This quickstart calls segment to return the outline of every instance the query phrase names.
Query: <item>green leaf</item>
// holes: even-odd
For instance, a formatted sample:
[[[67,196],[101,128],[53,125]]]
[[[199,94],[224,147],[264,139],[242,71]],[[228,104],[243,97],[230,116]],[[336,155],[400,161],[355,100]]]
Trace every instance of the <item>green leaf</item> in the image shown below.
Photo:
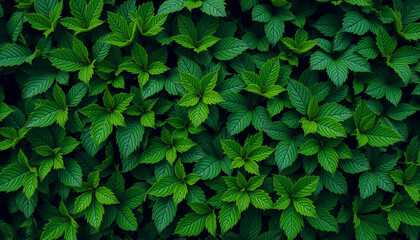
[[[333,14],[326,14],[321,17],[315,22],[314,27],[323,34],[328,37],[334,37],[341,28],[342,26],[341,22],[339,17]]]
[[[153,207],[152,216],[152,220],[154,220],[155,225],[158,232],[162,232],[173,220],[176,214],[177,209],[174,203],[172,198],[159,198],[155,203]]]
[[[222,207],[220,211],[218,216],[222,234],[226,232],[235,226],[239,220],[241,216],[237,206],[235,204],[231,203],[225,203]]]
[[[346,13],[344,18],[343,21],[343,26],[341,30],[345,32],[353,33],[359,35],[364,35],[368,31],[370,26],[370,22],[366,19],[365,20],[364,16],[359,13],[355,11],[351,11]]]
[[[210,212],[211,211],[210,207],[205,204],[206,203],[198,202],[190,202],[192,203],[188,203],[188,204],[194,212],[198,213],[199,214],[206,214]]]
[[[141,142],[142,142],[144,132],[144,128],[139,121],[133,120],[131,120],[126,122],[126,127],[121,127],[117,128],[116,134],[116,138],[119,149],[119,151],[123,157],[124,158],[126,158],[139,147]]]
[[[340,160],[340,166],[345,172],[353,174],[369,170],[370,168],[369,163],[365,155],[359,152],[352,152],[353,154],[353,158]]]
[[[420,54],[420,50],[416,48],[409,46],[403,46],[395,51],[392,56],[390,60],[391,63],[398,63],[411,64],[415,63],[420,59],[419,54]]]
[[[59,107],[56,103],[48,101],[47,101],[35,109],[29,116],[28,120],[26,124],[26,127],[46,127],[51,125],[56,121],[59,114],[66,110],[64,110]]]
[[[288,177],[280,175],[273,175],[274,187],[274,188],[278,193],[281,196],[288,196],[288,195],[293,193],[293,184],[291,180]]]
[[[53,218],[46,224],[42,233],[41,238],[43,240],[57,239],[61,237],[64,233],[66,229],[66,222],[64,221],[60,218]]]
[[[342,55],[341,58],[344,62],[348,69],[349,69],[354,72],[370,72],[371,70],[370,66],[367,60],[356,53],[349,51],[348,51]]]
[[[74,213],[76,213],[80,212],[84,210],[88,207],[89,207],[92,201],[92,193],[90,192],[87,192],[83,193],[79,196],[76,199],[74,207]]]
[[[255,6],[254,6],[252,10],[252,20],[254,21],[267,23],[272,17],[272,10],[270,6],[269,5],[259,4]]]
[[[215,58],[219,60],[230,60],[241,54],[243,52],[248,48],[247,44],[236,38],[230,37],[228,38],[224,38],[217,42],[213,47],[214,53],[213,53]]]
[[[328,172],[322,173],[321,178],[322,182],[329,191],[333,193],[339,194],[343,194],[347,193],[348,188],[347,183],[344,177],[341,172],[337,171],[334,175]]]
[[[358,43],[356,48],[355,46],[355,50],[364,57],[368,59],[375,59],[378,55],[378,50],[375,42],[372,38],[368,37],[363,37]]]
[[[26,62],[31,63],[33,59],[32,54],[32,52],[26,47],[16,44],[7,43],[0,46],[0,67],[4,67],[21,65]]]
[[[88,223],[96,229],[99,229],[100,226],[105,212],[103,205],[98,202],[98,201],[94,199],[89,206],[85,211],[85,216]]]
[[[274,154],[276,163],[280,169],[284,169],[292,165],[297,158],[298,154],[298,147],[295,141],[291,140],[283,140],[285,141],[280,141],[277,146]]]
[[[119,202],[112,191],[108,188],[103,186],[95,189],[95,197],[100,204],[106,204],[104,205],[114,204],[118,204]]]
[[[149,164],[156,163],[164,159],[165,155],[167,151],[168,150],[164,144],[154,144],[147,148],[145,152],[143,152],[140,159],[140,163],[147,163]]]
[[[0,174],[0,191],[10,192],[18,190],[21,187],[26,176],[29,171],[28,171],[27,167],[17,163],[13,163],[15,164],[11,164],[4,168]]]
[[[200,178],[203,180],[207,180],[212,179],[218,176],[220,173],[222,169],[221,161],[213,156],[206,156],[208,157],[203,158],[199,161],[196,164],[193,172],[197,174],[202,177]]]
[[[84,67],[88,65],[84,58],[72,50],[64,48],[60,48],[62,49],[55,49],[50,52],[48,56],[48,58],[51,62],[51,64],[61,70],[71,72],[80,70]]]
[[[221,140],[222,147],[225,153],[229,158],[234,159],[238,157],[241,157],[241,147],[238,143],[233,140],[228,140],[222,139],[224,140]]]
[[[70,159],[66,161],[65,162],[65,169],[62,169],[58,171],[58,177],[62,183],[68,186],[73,187],[78,187],[82,185],[82,179],[83,175],[82,173],[82,169],[76,160]]]
[[[310,66],[312,70],[325,70],[329,64],[332,60],[330,56],[325,53],[321,51],[317,51],[311,55],[310,62]]]
[[[116,218],[116,222],[119,227],[124,230],[129,231],[136,231],[138,228],[137,219],[133,213],[132,210],[125,206],[119,206],[117,211]]]
[[[298,213],[304,216],[313,217],[317,217],[316,211],[312,201],[307,198],[302,198],[300,197],[293,200],[293,204],[295,208]]]
[[[176,12],[181,10],[185,7],[188,0],[165,0],[160,6],[158,10],[158,14],[163,14]]]
[[[290,100],[293,106],[295,106],[297,111],[301,113],[302,115],[306,115],[310,102],[313,97],[312,94],[309,89],[301,83],[297,81],[293,80],[290,80],[287,88]]]
[[[418,23],[412,23],[408,25],[407,25],[402,32],[403,33],[403,37],[408,40],[419,40],[420,38],[420,24]]]
[[[293,189],[294,194],[298,197],[306,197],[311,195],[316,189],[318,185],[319,177],[315,176],[306,176],[301,178],[294,184]]]
[[[321,150],[321,147],[319,141],[315,139],[309,139],[299,148],[298,153],[308,156],[311,156],[317,153]]]
[[[154,196],[165,197],[173,194],[175,188],[179,181],[175,176],[171,175],[167,175],[167,176],[160,177],[156,183],[150,188],[148,192],[149,194]]]
[[[359,184],[358,186],[360,190],[360,195],[362,198],[366,198],[373,195],[376,191],[378,183],[377,178],[377,177],[374,173],[370,172],[366,172],[362,174],[359,179]]]
[[[195,213],[188,213],[179,221],[176,227],[175,232],[175,233],[180,235],[183,236],[188,236],[190,237],[199,235],[204,229],[206,217],[206,215],[199,214]]]
[[[262,209],[269,209],[272,207],[273,203],[269,195],[264,191],[260,189],[258,189],[251,192],[249,192],[249,197],[252,204],[253,205],[257,208]]]
[[[317,121],[316,119],[317,127],[317,133],[325,137],[333,138],[342,137],[346,137],[346,133],[344,127],[334,119],[331,117],[320,117]]]
[[[264,29],[267,39],[271,45],[275,46],[282,37],[285,30],[285,25],[281,18],[279,17],[273,17],[265,24]]]
[[[7,24],[7,31],[9,35],[13,42],[16,42],[19,35],[22,32],[25,16],[23,12],[15,12],[10,18]]]
[[[252,119],[253,115],[251,111],[244,110],[240,110],[230,114],[227,121],[227,130],[230,135],[235,135],[241,132],[251,124]]]
[[[345,107],[337,103],[326,103],[321,106],[318,115],[318,117],[322,117],[327,116],[331,117],[337,120],[338,121],[343,121],[349,118],[353,115],[351,111]]]
[[[38,186],[38,177],[36,174],[32,173],[29,173],[25,178],[23,182],[23,192],[27,198],[28,199],[29,199],[34,195],[36,190]]]
[[[302,216],[297,212],[293,206],[290,206],[284,210],[281,214],[280,222],[280,226],[284,231],[288,239],[292,239],[296,238],[297,234],[301,231],[304,224]]]
[[[209,109],[208,105],[203,102],[199,102],[198,104],[190,108],[188,112],[188,115],[194,126],[198,127],[199,126],[208,118],[209,113]]]
[[[187,194],[188,191],[187,186],[185,183],[178,183],[175,188],[174,191],[173,198],[175,205],[177,205],[182,202],[185,198]]]
[[[205,13],[212,16],[217,17],[226,17],[225,4],[226,6],[225,0],[203,0],[202,3],[201,10]]]
[[[336,170],[338,166],[338,162],[339,162],[337,153],[336,152],[333,148],[329,147],[323,147],[318,153],[318,161],[323,168],[327,171],[333,173],[331,174],[335,174]]]
[[[397,43],[396,39],[394,37],[390,37],[388,33],[381,27],[378,27],[376,39],[376,43],[383,57],[385,57],[389,60],[396,47]]]
[[[317,211],[318,218],[312,217],[306,218],[306,219],[310,225],[316,229],[323,231],[334,232],[338,232],[339,230],[337,223],[335,219],[329,212],[325,211]]]
[[[355,235],[357,240],[367,239],[368,240],[373,239],[377,239],[376,235],[374,231],[371,226],[370,226],[365,222],[361,221],[361,223],[355,229]]]
[[[333,60],[329,61],[326,67],[327,73],[332,82],[337,86],[341,86],[347,79],[348,75],[348,69],[346,63],[343,59],[336,59],[338,60]],[[347,61],[350,62],[350,61],[351,60]]]
[[[393,130],[388,127],[380,125],[376,125],[364,133],[368,140],[369,145],[373,146],[374,147],[385,147],[400,141],[402,141],[402,140]]]
[[[112,132],[113,128],[113,126],[110,119],[110,115],[103,115],[93,121],[91,126],[90,129],[91,135],[97,147],[100,144],[105,141]]]

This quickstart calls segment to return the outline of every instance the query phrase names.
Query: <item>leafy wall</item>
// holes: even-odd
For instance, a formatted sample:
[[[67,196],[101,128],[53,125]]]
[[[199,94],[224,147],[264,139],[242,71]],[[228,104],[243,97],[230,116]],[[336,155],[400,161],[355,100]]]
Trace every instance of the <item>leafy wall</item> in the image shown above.
[[[418,239],[420,231],[420,171],[416,169],[420,162],[420,83],[419,74],[420,2],[416,0],[320,0],[316,1],[298,0],[168,0],[162,1],[68,0],[0,0],[0,151],[0,234],[6,239],[248,239],[252,240],[297,239],[358,239]]]

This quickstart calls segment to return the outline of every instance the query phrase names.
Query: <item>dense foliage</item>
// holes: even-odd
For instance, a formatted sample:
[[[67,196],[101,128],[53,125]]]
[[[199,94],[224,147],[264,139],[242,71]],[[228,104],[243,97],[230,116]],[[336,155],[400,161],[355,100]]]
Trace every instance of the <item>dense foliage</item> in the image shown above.
[[[420,21],[420,0],[342,0],[166,0],[162,1],[70,0],[0,0],[0,151],[0,235],[6,239],[186,239],[248,239],[252,240],[299,239],[352,239],[363,240],[386,239],[419,239],[420,229],[420,77]]]

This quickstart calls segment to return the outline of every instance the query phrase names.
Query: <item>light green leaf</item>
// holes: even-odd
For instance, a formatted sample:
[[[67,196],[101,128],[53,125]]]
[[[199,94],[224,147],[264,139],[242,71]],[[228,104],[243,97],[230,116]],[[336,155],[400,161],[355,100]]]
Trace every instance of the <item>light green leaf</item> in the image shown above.
[[[85,216],[88,223],[96,229],[99,229],[100,226],[105,212],[103,205],[98,202],[98,201],[94,199],[89,206],[85,211]]]
[[[294,207],[290,205],[289,207],[284,210],[281,214],[280,222],[280,226],[284,231],[288,239],[292,239],[296,238],[297,234],[301,231],[304,224],[302,216],[296,211]]]
[[[338,162],[339,162],[337,153],[336,152],[333,148],[329,147],[323,147],[318,153],[318,161],[323,168],[329,172],[333,173],[334,175],[338,166]]]
[[[293,204],[297,212],[301,214],[302,215],[310,217],[317,217],[316,211],[312,201],[307,198],[298,197],[300,198],[296,198],[293,200]]]
[[[99,203],[107,205],[112,204],[118,204],[119,202],[112,191],[108,188],[104,186],[103,186],[95,189],[95,197],[98,201]]]

